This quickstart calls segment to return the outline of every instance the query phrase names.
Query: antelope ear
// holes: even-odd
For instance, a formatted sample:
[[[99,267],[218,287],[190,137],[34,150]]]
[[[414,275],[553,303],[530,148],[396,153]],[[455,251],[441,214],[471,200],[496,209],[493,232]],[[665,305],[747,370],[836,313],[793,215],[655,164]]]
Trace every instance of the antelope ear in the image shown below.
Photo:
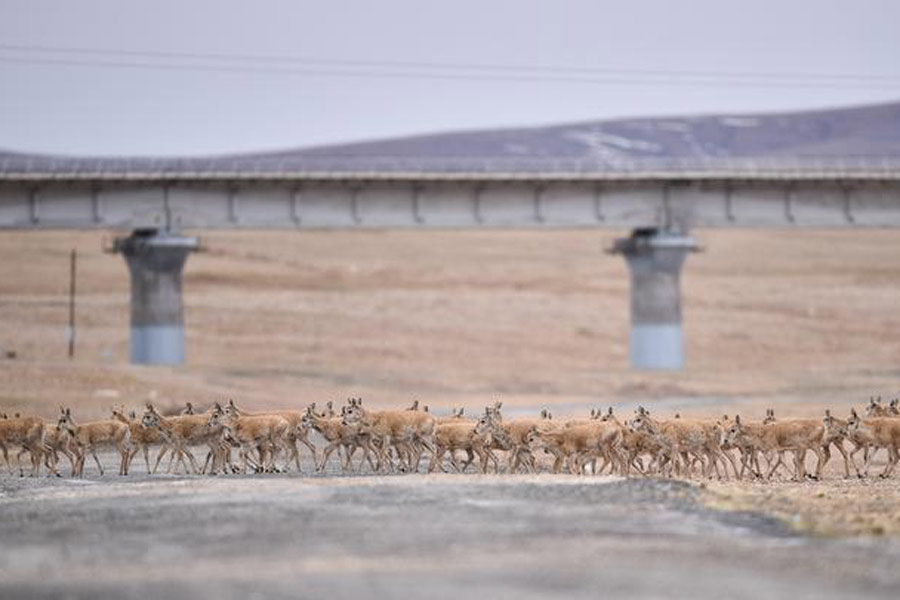
[[[326,406],[329,410],[330,409],[333,407],[333,401],[330,400],[326,402]]]
[[[735,415],[735,423],[739,425],[741,424],[741,419],[739,415]]]
[[[423,411],[427,413],[428,411],[429,413],[429,407],[428,405],[424,405],[423,407]]]
[[[851,408],[851,416],[855,418],[858,418],[857,411],[856,413],[855,408]]]
[[[65,410],[65,412],[66,416],[70,416],[71,414],[70,408],[67,407]]]

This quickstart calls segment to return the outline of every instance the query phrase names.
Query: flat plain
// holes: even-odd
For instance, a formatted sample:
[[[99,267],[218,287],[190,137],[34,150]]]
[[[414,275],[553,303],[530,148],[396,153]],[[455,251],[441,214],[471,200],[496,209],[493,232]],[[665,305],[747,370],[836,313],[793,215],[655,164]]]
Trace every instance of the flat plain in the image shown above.
[[[137,409],[149,398],[164,408],[231,398],[247,408],[292,407],[361,395],[372,407],[401,407],[416,398],[438,413],[460,405],[472,412],[499,398],[508,416],[531,414],[546,406],[560,419],[610,405],[625,416],[640,404],[659,415],[761,417],[769,406],[781,417],[819,417],[827,407],[842,416],[874,395],[892,397],[900,371],[900,260],[900,235],[889,232],[785,231],[698,232],[704,251],[688,258],[682,277],[687,368],[679,373],[636,373],[627,368],[628,276],[623,259],[603,253],[622,232],[408,232],[210,233],[203,236],[204,251],[190,257],[185,273],[187,365],[178,368],[128,365],[128,274],[123,260],[102,251],[110,239],[94,233],[3,233],[0,245],[0,411],[36,413],[52,420],[64,404],[82,421],[106,416],[114,403]],[[325,477],[292,475],[207,477],[146,475],[138,457],[130,477],[100,476],[89,462],[85,480],[0,477],[0,597],[230,596],[234,597],[408,596],[427,587],[433,597],[482,591],[489,597],[596,596],[599,589],[630,597],[897,597],[900,480],[844,480],[840,457],[834,456],[823,482],[674,482],[596,477],[438,475]],[[66,358],[68,253],[79,249],[76,357]]]

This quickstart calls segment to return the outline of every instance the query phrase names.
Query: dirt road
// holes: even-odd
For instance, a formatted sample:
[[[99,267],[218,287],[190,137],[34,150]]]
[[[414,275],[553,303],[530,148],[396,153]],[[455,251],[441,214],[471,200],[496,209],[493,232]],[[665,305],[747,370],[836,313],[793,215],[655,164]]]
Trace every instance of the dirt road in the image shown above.
[[[882,538],[822,539],[795,535],[778,522],[754,513],[720,512],[702,508],[698,488],[684,483],[597,477],[434,475],[386,477],[314,477],[290,476],[209,478],[147,477],[31,480],[6,477],[0,479],[0,598],[69,598],[358,598],[362,597],[497,598],[595,597],[786,598],[896,598],[900,590],[900,542]]]

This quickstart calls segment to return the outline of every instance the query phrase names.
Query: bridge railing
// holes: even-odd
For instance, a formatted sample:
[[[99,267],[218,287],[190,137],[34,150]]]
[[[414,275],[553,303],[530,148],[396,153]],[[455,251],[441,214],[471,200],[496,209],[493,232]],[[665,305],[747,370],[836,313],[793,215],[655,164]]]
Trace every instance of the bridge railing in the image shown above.
[[[303,157],[264,156],[252,158],[90,158],[44,157],[25,155],[0,155],[0,180],[43,179],[155,179],[330,178],[411,178],[418,177],[438,179],[481,178],[573,178],[577,179],[654,178],[703,178],[900,179],[900,156],[825,156],[821,155],[720,158],[715,157],[600,159],[579,157],[565,158],[524,158],[464,157],[420,158],[404,156],[346,156],[317,154]]]

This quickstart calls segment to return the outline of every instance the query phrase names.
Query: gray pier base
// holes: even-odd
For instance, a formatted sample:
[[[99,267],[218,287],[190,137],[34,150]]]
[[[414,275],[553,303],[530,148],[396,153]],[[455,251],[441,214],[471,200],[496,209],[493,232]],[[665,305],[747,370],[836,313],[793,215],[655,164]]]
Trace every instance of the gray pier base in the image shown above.
[[[182,273],[188,254],[198,248],[198,238],[181,236],[159,230],[138,230],[127,237],[115,239],[114,250],[123,255],[129,268],[131,283],[131,331],[130,350],[131,362],[137,364],[170,365],[183,364],[185,358],[184,343],[184,326],[182,288]]]
[[[689,252],[696,250],[697,244],[694,238],[678,233],[653,229],[634,230],[631,237],[617,240],[612,251],[624,255],[629,268],[631,279],[631,311],[630,358],[632,367],[637,369],[660,370],[677,370],[682,368],[683,362],[680,286],[680,272],[685,258]]]

